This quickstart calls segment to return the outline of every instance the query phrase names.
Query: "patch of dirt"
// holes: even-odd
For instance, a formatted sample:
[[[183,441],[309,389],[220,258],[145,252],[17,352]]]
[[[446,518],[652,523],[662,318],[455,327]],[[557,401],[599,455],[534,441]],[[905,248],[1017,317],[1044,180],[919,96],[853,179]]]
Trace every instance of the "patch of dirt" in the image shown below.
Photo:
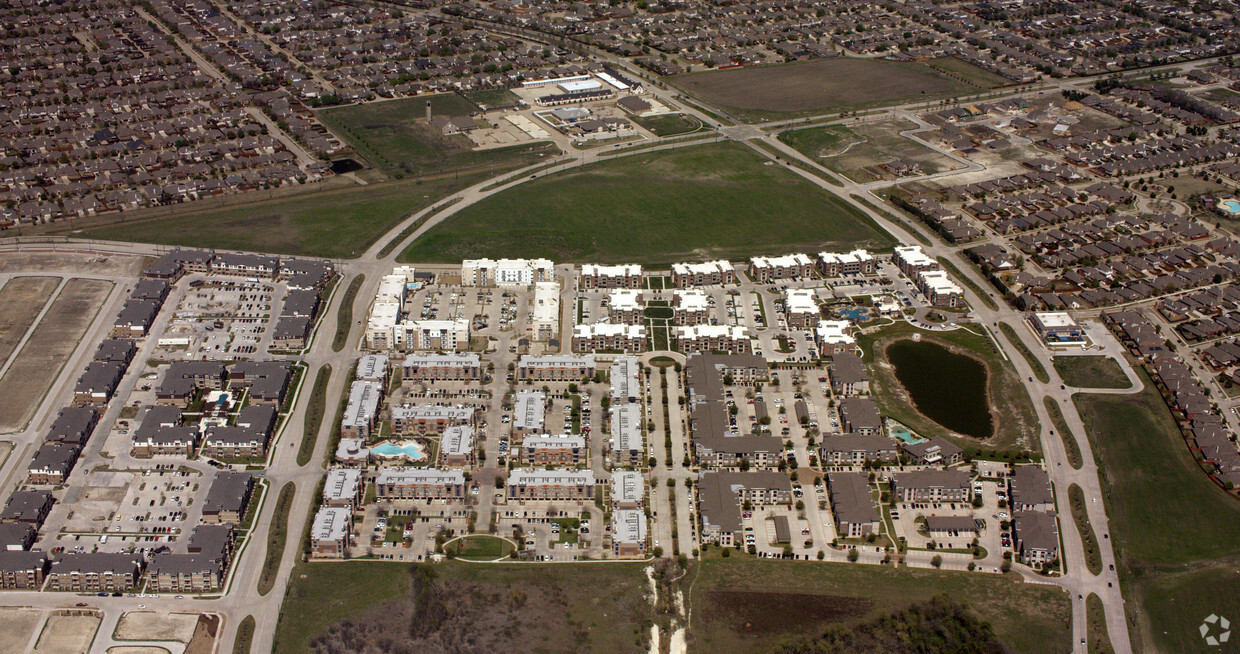
[[[212,654],[220,625],[220,619],[218,615],[210,614],[201,614],[199,618],[192,637],[186,647],[185,654]]]
[[[873,608],[873,602],[865,598],[799,593],[784,593],[732,590],[714,590],[707,593],[711,610],[704,612],[707,620],[726,622],[737,634],[752,634],[756,635],[805,630],[822,623],[840,623],[862,617]]]

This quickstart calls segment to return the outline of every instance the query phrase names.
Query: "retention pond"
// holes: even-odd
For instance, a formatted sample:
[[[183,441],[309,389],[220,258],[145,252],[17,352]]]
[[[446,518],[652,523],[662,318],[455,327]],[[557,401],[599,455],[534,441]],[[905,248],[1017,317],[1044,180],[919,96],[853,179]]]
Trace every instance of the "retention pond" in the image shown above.
[[[899,340],[887,346],[885,354],[894,368],[896,378],[908,393],[916,409],[923,415],[950,430],[980,439],[991,437],[995,431],[987,396],[988,371],[984,363],[970,356],[955,353],[936,343],[925,341]]]

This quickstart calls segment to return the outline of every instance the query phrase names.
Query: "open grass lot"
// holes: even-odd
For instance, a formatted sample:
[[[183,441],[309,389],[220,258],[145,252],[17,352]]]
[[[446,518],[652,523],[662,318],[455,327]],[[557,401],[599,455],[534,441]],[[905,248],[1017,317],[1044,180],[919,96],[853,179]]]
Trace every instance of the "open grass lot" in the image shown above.
[[[42,615],[40,611],[5,607],[0,610],[0,651],[9,652],[21,652],[25,649],[42,619]]]
[[[1069,597],[1056,587],[1020,583],[1015,575],[952,572],[851,564],[764,560],[736,554],[726,559],[712,555],[702,561],[692,587],[692,651],[741,652],[770,650],[772,645],[789,637],[812,632],[828,624],[850,625],[945,594],[969,606],[980,618],[990,623],[1008,651],[1036,654],[1071,650]]]
[[[518,106],[520,98],[509,89],[495,88],[497,89],[483,89],[464,93],[466,98],[480,109],[487,110]]]
[[[1054,356],[1053,363],[1056,371],[1066,385],[1081,388],[1116,389],[1131,388],[1131,383],[1120,366],[1113,358],[1099,355],[1087,356]]]
[[[857,341],[871,375],[871,391],[884,415],[889,415],[925,437],[940,436],[948,438],[969,452],[990,451],[1012,453],[1023,451],[1037,452],[1041,448],[1036,436],[1039,431],[1037,417],[1028,394],[1010,363],[1004,361],[988,337],[963,329],[944,332],[932,332],[918,329],[906,323],[900,323],[858,336]],[[956,352],[975,356],[984,361],[988,370],[987,391],[996,433],[991,438],[982,440],[961,436],[951,432],[918,412],[897,379],[884,351],[886,345],[897,340],[909,338],[918,333],[921,339],[937,343]],[[972,329],[981,329],[973,324]]]
[[[691,73],[670,78],[671,83],[727,111],[734,117],[751,122],[766,119],[783,119],[826,112],[856,109],[901,101],[917,101],[976,92],[989,86],[975,86],[980,78],[972,73],[965,75],[960,67],[969,65],[962,62],[951,63],[953,74],[975,82],[970,84],[951,77],[923,62],[894,62],[878,59],[861,59],[841,57],[804,62]]]
[[[87,615],[76,616],[51,614],[47,619],[33,651],[34,654],[76,654],[89,651],[101,621],[99,617]]]
[[[466,208],[424,234],[398,257],[403,262],[458,262],[463,258],[544,257],[557,261],[627,262],[664,264],[688,258],[743,257],[751,254],[846,249],[859,246],[882,250],[894,242],[877,224],[840,198],[779,167],[763,165],[764,158],[739,143],[719,143],[636,155],[599,163],[525,183]]]
[[[1134,651],[1203,651],[1197,627],[1209,613],[1240,617],[1240,593],[1234,592],[1240,583],[1240,504],[1206,477],[1192,457],[1156,389],[1142,371],[1146,387],[1141,393],[1123,396],[1078,394],[1075,398],[1089,433],[1105,488],[1108,514],[1130,620]]]
[[[702,127],[702,122],[691,116],[684,114],[666,114],[642,118],[638,117],[632,117],[632,121],[660,137],[679,135],[695,131]]]
[[[356,257],[404,218],[459,190],[479,182],[487,176],[486,172],[408,180],[310,193],[238,207],[191,212],[171,218],[165,217],[85,230],[79,235],[86,238],[153,243],[191,247],[247,250],[282,254],[348,258]]]
[[[412,573],[409,564],[357,562],[353,563],[300,565],[294,572],[277,629],[274,652],[289,653],[358,650],[364,642],[377,651],[397,653],[437,651],[606,652],[645,652],[653,608],[644,595],[648,590],[642,564],[573,564],[555,565],[450,563],[423,566]],[[333,589],[326,597],[322,588]]]
[[[7,361],[44,306],[59,283],[60,279],[52,277],[18,277],[10,280],[0,289],[0,307],[5,308],[0,314],[0,365]]]
[[[515,163],[532,164],[539,156],[558,153],[558,147],[546,141],[486,150],[474,150],[473,142],[463,134],[444,135],[439,129],[427,123],[425,116],[426,102],[431,102],[433,115],[448,116],[465,116],[477,112],[477,107],[457,94],[439,94],[427,97],[406,98],[352,105],[319,111],[317,115],[329,127],[351,145],[359,155],[390,176],[436,174],[458,170],[490,169]]]
[[[478,535],[461,539],[449,545],[459,558],[470,560],[488,561],[505,557],[512,553],[515,549],[511,543],[506,540],[486,535]]]
[[[851,125],[832,125],[782,132],[778,139],[820,164],[857,182],[868,182],[883,179],[893,179],[894,175],[878,167],[898,159],[916,161],[920,167],[919,174],[929,174],[962,166],[933,150],[900,135],[901,131],[916,128],[916,124],[903,118]]]
[[[68,359],[73,353],[112,289],[111,281],[75,278],[67,282],[40,321],[31,337],[18,353],[0,381],[0,397],[6,398],[0,404],[0,432],[19,429],[26,424]]]

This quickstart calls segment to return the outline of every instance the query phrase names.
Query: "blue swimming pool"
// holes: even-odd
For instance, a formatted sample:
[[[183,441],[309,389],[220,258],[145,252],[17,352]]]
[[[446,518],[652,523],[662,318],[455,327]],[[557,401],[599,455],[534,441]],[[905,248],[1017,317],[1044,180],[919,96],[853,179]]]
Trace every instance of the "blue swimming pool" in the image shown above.
[[[370,452],[375,455],[387,458],[406,457],[414,461],[425,459],[426,455],[421,444],[413,441],[408,441],[397,444],[387,443],[371,448]]]
[[[1240,215],[1240,200],[1232,199],[1228,199],[1218,202],[1218,207],[1226,213],[1233,215]]]

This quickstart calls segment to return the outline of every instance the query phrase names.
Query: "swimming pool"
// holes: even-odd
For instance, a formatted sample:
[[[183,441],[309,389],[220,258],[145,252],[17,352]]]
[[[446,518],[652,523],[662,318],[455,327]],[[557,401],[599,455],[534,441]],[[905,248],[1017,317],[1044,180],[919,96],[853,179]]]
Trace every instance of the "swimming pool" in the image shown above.
[[[425,459],[426,455],[421,444],[416,441],[403,441],[396,443],[385,443],[370,449],[371,454],[383,458],[407,458],[413,461],[417,461]]]
[[[1224,200],[1220,200],[1216,206],[1225,213],[1232,215],[1240,215],[1240,200],[1232,199],[1228,199]]]
[[[887,419],[887,430],[889,435],[900,440],[906,444],[913,445],[924,442],[928,440],[914,435],[907,427],[900,423],[893,420]]]

